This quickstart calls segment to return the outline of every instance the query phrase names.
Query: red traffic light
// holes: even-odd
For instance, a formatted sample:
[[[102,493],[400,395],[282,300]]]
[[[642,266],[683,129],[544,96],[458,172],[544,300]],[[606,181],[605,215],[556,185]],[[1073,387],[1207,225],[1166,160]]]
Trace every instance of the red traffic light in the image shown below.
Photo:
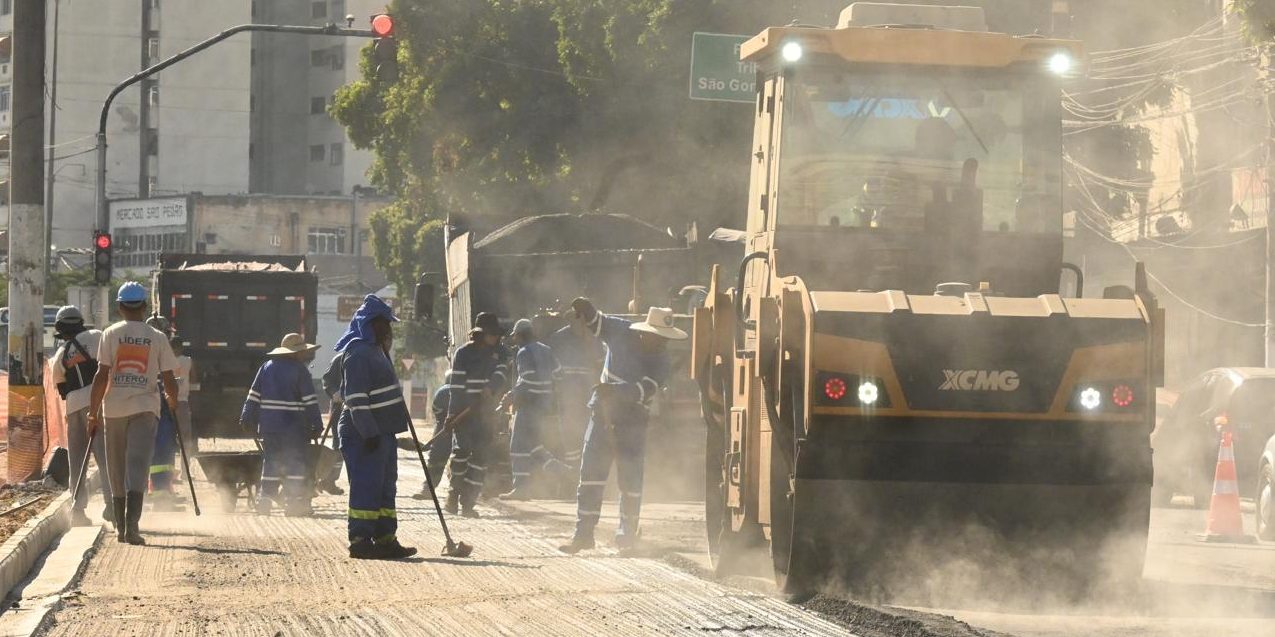
[[[110,248],[112,244],[112,239],[110,234],[98,234],[95,239],[95,244],[98,249],[102,250],[106,250]]]
[[[373,34],[378,38],[389,37],[393,36],[393,26],[394,28],[393,18],[387,14],[376,14],[371,19],[371,25]]]

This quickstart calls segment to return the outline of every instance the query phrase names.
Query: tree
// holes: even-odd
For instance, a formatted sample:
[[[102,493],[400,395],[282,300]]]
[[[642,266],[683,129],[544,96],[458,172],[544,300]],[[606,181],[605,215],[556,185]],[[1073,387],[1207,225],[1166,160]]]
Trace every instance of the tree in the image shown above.
[[[1246,36],[1254,43],[1264,43],[1275,46],[1275,4],[1267,0],[1233,0],[1231,8],[1241,19]]]
[[[373,245],[378,263],[400,287],[412,284],[418,272],[441,268],[440,222],[450,215],[491,228],[532,213],[606,211],[628,213],[681,232],[691,221],[703,227],[741,226],[746,204],[751,126],[747,105],[688,101],[687,90],[692,32],[749,33],[792,22],[832,26],[848,0],[804,0],[792,3],[763,0],[491,0],[394,0],[387,10],[396,17],[398,75],[393,81],[377,77],[369,46],[361,63],[364,78],[338,91],[332,111],[357,146],[375,151],[370,181],[398,199],[372,219]],[[993,29],[1023,34],[1047,28],[1048,3],[1014,0],[984,0]]]

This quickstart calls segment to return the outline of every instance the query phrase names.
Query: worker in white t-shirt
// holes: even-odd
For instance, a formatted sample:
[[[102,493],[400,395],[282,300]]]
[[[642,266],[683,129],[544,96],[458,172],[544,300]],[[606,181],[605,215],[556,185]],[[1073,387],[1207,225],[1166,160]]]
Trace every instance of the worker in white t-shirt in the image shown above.
[[[89,415],[90,433],[102,427],[105,440],[108,474],[111,484],[115,517],[125,523],[117,524],[118,541],[136,545],[146,544],[139,531],[144,495],[147,488],[161,401],[159,381],[162,381],[169,409],[176,412],[178,391],[175,373],[179,365],[166,335],[144,323],[147,307],[147,292],[141,284],[127,281],[119,289],[117,296],[118,310],[125,319],[112,325],[103,332],[98,359],[99,365],[92,387]]]
[[[70,469],[70,478],[73,490],[85,459],[90,440],[87,424],[92,383],[98,367],[97,355],[102,334],[100,330],[86,328],[81,311],[77,307],[68,305],[58,309],[55,320],[55,335],[63,342],[49,362],[51,378],[64,402]],[[105,448],[102,436],[95,436],[92,441],[92,455],[99,468],[105,507],[103,513],[103,519],[114,522],[110,484],[105,475]],[[89,498],[89,490],[80,484],[71,512],[73,526],[89,526],[91,522],[84,512]]]

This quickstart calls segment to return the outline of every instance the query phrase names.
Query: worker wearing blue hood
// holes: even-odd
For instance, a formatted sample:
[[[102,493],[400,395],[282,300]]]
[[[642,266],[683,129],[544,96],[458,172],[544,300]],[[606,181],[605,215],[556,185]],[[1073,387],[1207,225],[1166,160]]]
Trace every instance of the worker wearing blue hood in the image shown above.
[[[338,434],[350,484],[348,517],[349,555],[356,559],[401,559],[416,554],[416,548],[401,546],[396,537],[397,525],[395,503],[397,472],[395,435],[408,429],[410,419],[389,355],[392,343],[391,323],[398,320],[385,302],[375,295],[367,295],[334,349],[343,356],[341,389],[344,405],[339,419]]]

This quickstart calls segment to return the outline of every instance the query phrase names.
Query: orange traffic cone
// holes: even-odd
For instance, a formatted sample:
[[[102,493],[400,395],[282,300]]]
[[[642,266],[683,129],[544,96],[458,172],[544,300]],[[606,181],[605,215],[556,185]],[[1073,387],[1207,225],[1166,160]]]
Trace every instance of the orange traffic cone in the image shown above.
[[[1223,431],[1215,473],[1215,480],[1205,532],[1201,539],[1210,542],[1252,543],[1254,539],[1244,533],[1231,431]]]

